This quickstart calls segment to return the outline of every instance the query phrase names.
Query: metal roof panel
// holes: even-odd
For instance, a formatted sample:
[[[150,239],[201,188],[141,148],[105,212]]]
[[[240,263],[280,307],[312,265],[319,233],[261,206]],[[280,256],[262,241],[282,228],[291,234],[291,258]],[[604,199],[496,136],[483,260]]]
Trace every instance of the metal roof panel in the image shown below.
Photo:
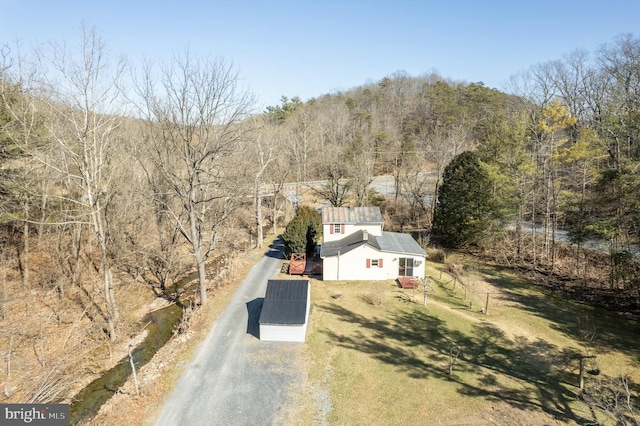
[[[356,224],[383,224],[383,219],[379,207],[324,207],[322,210],[322,220],[323,224],[335,223]]]
[[[264,324],[304,324],[306,319],[307,301],[309,289],[309,280],[268,280],[265,298],[262,308],[259,323]]]

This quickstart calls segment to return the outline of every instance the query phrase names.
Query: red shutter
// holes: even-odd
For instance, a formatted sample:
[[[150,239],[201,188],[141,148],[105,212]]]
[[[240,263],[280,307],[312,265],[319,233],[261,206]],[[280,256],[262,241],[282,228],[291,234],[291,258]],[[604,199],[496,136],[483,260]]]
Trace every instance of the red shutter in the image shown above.
[[[345,234],[345,224],[341,224],[341,234]]]
[[[371,265],[369,264],[371,264],[370,259],[366,259],[366,268],[370,268]]]
[[[334,224],[330,224],[329,227],[330,225],[330,234],[333,234],[334,232]]]
[[[383,267],[383,259],[379,259],[378,265],[380,269],[381,268]]]

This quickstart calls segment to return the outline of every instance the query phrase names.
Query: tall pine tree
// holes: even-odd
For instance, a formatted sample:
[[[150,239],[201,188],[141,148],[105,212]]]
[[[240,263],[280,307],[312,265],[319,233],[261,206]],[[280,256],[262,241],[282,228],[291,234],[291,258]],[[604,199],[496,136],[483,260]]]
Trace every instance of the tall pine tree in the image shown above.
[[[445,169],[436,207],[432,232],[435,238],[445,246],[450,247],[459,247],[467,245],[480,243],[485,235],[496,223],[497,215],[491,180],[477,153],[468,151],[457,156]]]

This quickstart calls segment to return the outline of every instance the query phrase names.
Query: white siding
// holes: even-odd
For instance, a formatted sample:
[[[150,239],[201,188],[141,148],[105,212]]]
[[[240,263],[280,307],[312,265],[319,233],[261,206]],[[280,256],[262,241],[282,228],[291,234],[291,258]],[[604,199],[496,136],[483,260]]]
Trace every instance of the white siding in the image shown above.
[[[413,258],[414,262],[413,272],[412,276],[419,278],[424,278],[425,274],[425,257],[416,255],[396,254],[393,258],[398,258],[402,257],[407,258]],[[396,273],[396,278],[399,273],[399,265],[398,261],[394,262]]]
[[[323,280],[327,281],[332,280],[338,280],[339,271],[338,264],[338,256],[328,257],[323,259]]]
[[[364,225],[344,224],[344,233],[331,233],[331,228],[332,230],[334,224],[323,224],[323,241],[326,242],[338,240],[342,239],[344,237],[360,230],[367,230],[369,234],[378,236],[382,236],[382,225]]]
[[[399,272],[399,268],[398,257],[414,258],[414,267],[413,276],[424,278],[425,258],[421,256],[414,256],[402,254],[380,252],[369,246],[362,246],[339,256],[330,257],[323,259],[323,280],[327,281],[336,280],[386,280],[398,278]],[[367,268],[367,259],[382,259],[382,267],[377,267],[371,266]]]
[[[260,324],[260,340],[265,341],[301,342],[305,342],[306,328],[306,324],[302,325],[284,325]]]

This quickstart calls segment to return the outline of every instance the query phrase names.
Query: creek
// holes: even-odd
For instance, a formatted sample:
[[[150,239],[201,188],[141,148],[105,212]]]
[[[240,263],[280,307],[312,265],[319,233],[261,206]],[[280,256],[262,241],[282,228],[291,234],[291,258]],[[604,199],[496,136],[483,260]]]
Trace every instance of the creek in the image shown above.
[[[96,415],[101,406],[123,386],[132,373],[129,357],[127,356],[111,369],[106,372],[75,395],[70,406],[70,425],[75,425]],[[172,304],[164,308],[148,313],[141,321],[147,334],[142,343],[132,350],[131,355],[137,370],[149,362],[158,350],[164,346],[172,336],[175,325],[180,321],[183,313],[183,307],[179,304]],[[182,288],[197,277],[197,272],[184,278],[175,284],[175,288]]]

